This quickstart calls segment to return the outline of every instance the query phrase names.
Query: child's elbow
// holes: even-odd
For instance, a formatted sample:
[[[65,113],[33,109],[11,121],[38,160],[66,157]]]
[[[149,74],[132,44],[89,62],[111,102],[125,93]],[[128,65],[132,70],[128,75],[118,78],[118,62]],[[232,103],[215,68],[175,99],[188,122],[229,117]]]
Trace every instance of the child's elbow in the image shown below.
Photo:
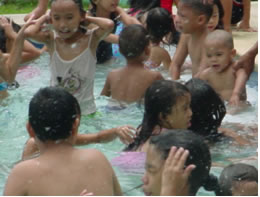
[[[112,32],[114,28],[114,26],[115,26],[113,21],[112,20],[108,20],[106,26],[108,31]]]

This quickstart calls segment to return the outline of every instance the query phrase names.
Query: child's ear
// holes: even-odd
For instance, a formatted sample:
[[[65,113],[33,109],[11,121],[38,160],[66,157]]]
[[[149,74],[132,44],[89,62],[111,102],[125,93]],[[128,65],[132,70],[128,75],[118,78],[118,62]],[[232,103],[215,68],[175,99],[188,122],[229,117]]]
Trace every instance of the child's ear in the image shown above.
[[[80,124],[80,117],[78,116],[75,120],[72,126],[72,135],[77,135],[78,131],[78,128]]]
[[[231,57],[234,58],[236,55],[236,49],[232,49],[231,53]]]
[[[207,23],[206,18],[206,16],[204,15],[199,15],[197,21],[199,25],[203,25]]]
[[[34,138],[35,137],[35,133],[30,123],[29,124],[29,120],[26,125],[27,131],[29,135],[29,136]]]

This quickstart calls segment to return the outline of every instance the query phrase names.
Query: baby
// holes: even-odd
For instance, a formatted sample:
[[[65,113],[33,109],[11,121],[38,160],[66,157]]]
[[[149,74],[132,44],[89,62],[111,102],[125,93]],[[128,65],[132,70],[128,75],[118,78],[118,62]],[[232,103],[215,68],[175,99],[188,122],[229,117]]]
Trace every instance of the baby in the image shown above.
[[[236,50],[234,49],[234,45],[232,36],[230,33],[223,30],[216,30],[210,33],[209,33],[205,40],[205,45],[206,61],[208,68],[203,71],[199,76],[202,80],[206,80],[215,90],[221,97],[224,101],[228,101],[230,106],[242,106],[247,103],[246,100],[247,99],[246,92],[246,84],[248,77],[244,68],[241,68],[237,70],[234,70],[233,66],[235,62],[233,59],[236,54]]]

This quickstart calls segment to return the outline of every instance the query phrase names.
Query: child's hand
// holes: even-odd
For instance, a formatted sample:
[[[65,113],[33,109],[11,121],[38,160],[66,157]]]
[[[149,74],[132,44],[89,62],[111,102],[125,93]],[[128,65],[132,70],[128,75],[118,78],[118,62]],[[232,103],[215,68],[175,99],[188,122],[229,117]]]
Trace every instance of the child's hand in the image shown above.
[[[126,125],[127,126],[123,126],[116,128],[116,134],[124,144],[128,145],[128,144],[133,142],[133,138],[137,135],[135,135],[136,129],[130,126]]]
[[[0,26],[4,29],[5,33],[8,38],[12,38],[13,34],[14,33],[15,33],[12,27],[12,18],[9,23],[9,21],[8,21],[6,17],[2,16],[0,18]]]
[[[182,148],[180,148],[172,147],[168,156],[168,157],[165,162],[162,174],[162,184],[161,195],[174,196],[179,196],[184,195],[183,191],[187,189],[188,185],[188,179],[192,171],[197,166],[193,165],[190,165],[186,167],[184,167],[189,154],[190,153]]]
[[[80,196],[92,196],[95,195],[91,192],[88,192],[87,189],[84,189],[80,194]]]
[[[240,103],[240,99],[238,95],[237,94],[233,94],[230,99],[228,105],[231,106],[238,106]]]
[[[26,36],[25,31],[29,26],[35,23],[35,21],[33,21],[33,16],[34,18],[33,14],[28,20],[22,27],[19,31],[18,33],[18,37],[25,37]]]

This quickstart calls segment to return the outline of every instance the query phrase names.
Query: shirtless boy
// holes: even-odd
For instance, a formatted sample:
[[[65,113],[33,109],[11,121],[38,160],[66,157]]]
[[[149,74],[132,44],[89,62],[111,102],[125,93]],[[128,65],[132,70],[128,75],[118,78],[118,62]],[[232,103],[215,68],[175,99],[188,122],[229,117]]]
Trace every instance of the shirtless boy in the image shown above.
[[[86,189],[92,192],[94,196],[101,195],[105,196],[118,195],[122,195],[121,190],[114,172],[110,164],[104,155],[99,151],[92,149],[77,149],[73,147],[79,127],[81,114],[79,105],[75,97],[61,88],[55,87],[47,87],[38,91],[31,100],[29,108],[29,120],[27,124],[27,129],[30,136],[34,138],[40,150],[41,154],[36,158],[20,162],[12,170],[5,186],[4,195],[18,196],[23,196],[27,195],[34,196],[70,196],[68,195],[76,196]]]
[[[246,83],[248,76],[244,68],[241,68],[235,71],[233,67],[234,63],[233,59],[236,53],[234,46],[233,39],[231,33],[227,32],[223,30],[216,30],[210,33],[209,33],[205,40],[205,48],[207,64],[208,68],[203,71],[199,76],[200,78],[209,82],[209,83],[221,97],[223,100],[228,101],[230,105],[237,106],[245,101],[246,101]]]
[[[146,90],[155,80],[163,79],[162,75],[158,72],[149,70],[144,68],[144,61],[148,59],[150,54],[150,41],[147,32],[142,25],[133,24],[135,25],[130,25],[124,28],[119,37],[119,47],[120,51],[126,59],[127,65],[121,68],[113,70],[108,74],[104,87],[100,95],[110,96],[114,99],[128,103],[139,101],[143,98]]]
[[[200,71],[204,69],[205,63],[205,57],[203,56],[204,52],[203,45],[205,38],[208,32],[207,28],[207,24],[212,14],[213,10],[213,4],[208,1],[200,0],[181,0],[178,4],[178,9],[176,19],[175,18],[176,29],[182,33],[181,40],[178,42],[184,44],[178,45],[170,66],[170,74],[174,80],[180,79],[181,68],[188,54],[190,56],[192,63],[192,75],[194,76]],[[184,43],[181,41],[184,40]]]

